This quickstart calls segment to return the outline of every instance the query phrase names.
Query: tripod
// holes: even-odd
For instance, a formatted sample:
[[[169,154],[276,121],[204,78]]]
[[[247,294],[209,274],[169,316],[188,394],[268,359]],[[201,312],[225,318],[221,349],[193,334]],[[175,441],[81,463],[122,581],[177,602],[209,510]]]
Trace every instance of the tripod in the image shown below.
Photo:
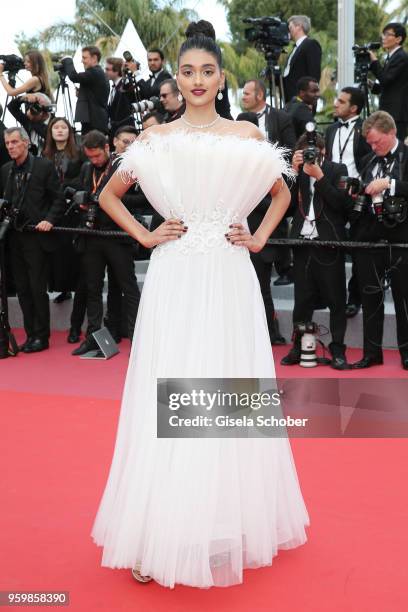
[[[362,113],[363,113],[363,119],[365,119],[370,115],[369,94],[369,90],[368,85],[367,78],[365,78],[359,83],[359,87],[362,91],[364,95],[364,105]]]
[[[75,123],[70,94],[66,80],[66,76],[60,71],[58,71],[59,77],[59,82],[56,94],[56,99],[55,103],[58,104],[58,101],[60,94],[62,95],[64,112],[64,115],[75,131]]]
[[[9,85],[14,88],[15,88],[16,84],[16,77],[17,73],[9,72],[8,79]],[[4,122],[8,104],[11,96],[7,93],[5,104],[3,109],[3,113],[1,119],[2,122]]]
[[[262,73],[262,75],[268,82],[269,87],[270,105],[272,107],[284,109],[285,103],[283,81],[281,70],[277,62],[278,62],[279,57],[282,50],[280,47],[272,47],[264,51],[265,58],[267,65],[265,69]]]
[[[15,339],[10,327],[8,315],[8,306],[5,271],[5,257],[4,238],[0,240],[0,359],[6,358],[10,356],[16,356],[19,350]]]

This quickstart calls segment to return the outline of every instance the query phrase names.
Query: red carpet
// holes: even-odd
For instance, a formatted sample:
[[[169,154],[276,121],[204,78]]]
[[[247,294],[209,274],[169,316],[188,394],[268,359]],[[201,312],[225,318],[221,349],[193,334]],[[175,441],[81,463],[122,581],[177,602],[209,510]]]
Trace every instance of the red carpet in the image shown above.
[[[63,334],[54,334],[52,350],[36,355],[20,355],[15,359],[0,360],[0,405],[2,496],[0,511],[0,590],[70,591],[70,610],[87,612],[132,610],[138,612],[219,610],[223,611],[326,612],[404,612],[408,607],[408,596],[405,577],[408,542],[407,518],[408,442],[403,439],[349,439],[293,440],[292,444],[302,488],[311,518],[308,541],[303,547],[290,551],[281,551],[271,567],[244,572],[244,585],[223,589],[200,590],[178,586],[172,591],[155,584],[139,585],[132,579],[128,570],[112,570],[100,567],[101,549],[94,545],[89,535],[109,469],[115,437],[120,395],[127,363],[129,342],[122,342],[120,355],[107,362],[85,362],[71,356]],[[398,355],[388,352],[385,368],[373,368],[363,374],[379,377],[407,375],[399,367]],[[298,367],[281,369],[279,373],[286,376],[289,369],[296,377],[305,373]],[[334,370],[321,367],[314,370],[320,376],[325,372],[333,378]]]

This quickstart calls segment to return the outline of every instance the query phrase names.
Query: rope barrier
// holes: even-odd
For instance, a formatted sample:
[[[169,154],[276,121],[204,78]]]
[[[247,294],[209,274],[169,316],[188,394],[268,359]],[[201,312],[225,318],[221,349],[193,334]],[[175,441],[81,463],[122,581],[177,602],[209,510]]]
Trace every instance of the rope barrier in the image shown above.
[[[332,241],[301,239],[282,239],[269,239],[267,242],[268,245],[276,246],[299,247],[311,246],[314,247],[333,247],[343,249],[382,249],[391,247],[404,249],[408,249],[408,243],[391,243],[384,241],[374,243],[370,242],[346,241]],[[86,228],[77,228],[53,227],[51,231],[53,232],[70,233],[111,238],[119,238],[130,237],[127,233],[122,231],[106,230],[98,230]],[[24,230],[33,231],[37,231],[34,225],[27,225]]]

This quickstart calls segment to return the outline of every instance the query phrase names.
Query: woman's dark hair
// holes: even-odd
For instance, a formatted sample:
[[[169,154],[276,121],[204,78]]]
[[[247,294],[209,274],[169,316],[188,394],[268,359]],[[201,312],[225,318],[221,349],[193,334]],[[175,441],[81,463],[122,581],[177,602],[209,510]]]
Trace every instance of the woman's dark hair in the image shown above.
[[[37,77],[40,81],[41,86],[44,92],[51,100],[53,99],[49,82],[49,77],[44,58],[40,52],[36,50],[30,50],[26,52],[25,56],[28,57],[31,63],[31,71],[32,75]]]
[[[185,42],[181,46],[179,53],[178,60],[179,65],[180,63],[180,59],[184,53],[191,50],[196,49],[205,51],[211,54],[215,59],[220,69],[221,69],[222,65],[222,57],[220,48],[213,39],[203,35],[204,34],[195,34],[192,36],[187,38]]]
[[[68,126],[69,130],[68,140],[64,149],[64,152],[69,159],[77,159],[79,156],[79,151],[76,142],[73,128],[65,117],[54,117],[49,123],[47,129],[46,140],[43,155],[47,158],[53,161],[57,149],[55,141],[52,135],[52,127],[58,122],[62,121]]]
[[[190,38],[190,37],[198,35],[202,35],[210,38],[215,41],[216,37],[215,30],[213,26],[209,21],[204,20],[200,20],[197,22],[191,22],[188,26],[185,33],[186,38]]]

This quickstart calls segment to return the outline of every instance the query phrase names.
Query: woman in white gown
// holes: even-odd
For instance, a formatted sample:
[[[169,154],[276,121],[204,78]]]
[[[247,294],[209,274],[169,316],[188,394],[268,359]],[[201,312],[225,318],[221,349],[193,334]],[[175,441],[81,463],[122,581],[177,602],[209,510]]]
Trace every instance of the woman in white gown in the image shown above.
[[[223,83],[220,50],[212,40],[201,36],[188,39],[180,49],[177,82],[186,102],[185,116],[170,124],[149,128],[125,153],[119,172],[113,176],[101,196],[100,205],[124,230],[147,247],[154,246],[140,302],[111,468],[92,532],[93,540],[103,547],[102,566],[114,568],[131,568],[135,578],[141,581],[153,580],[172,588],[176,583],[198,587],[225,586],[242,582],[243,569],[270,565],[279,548],[292,548],[304,543],[308,515],[299,486],[289,442],[286,438],[198,438],[173,439],[156,437],[156,378],[274,378],[275,372],[263,301],[248,251],[259,251],[281,219],[289,203],[289,192],[280,174],[288,170],[280,151],[262,139],[261,133],[251,123],[226,121],[215,114],[214,100]],[[134,220],[119,201],[129,186],[129,177],[137,179],[149,200],[166,221],[152,233]],[[269,190],[274,199],[259,229],[251,237],[246,224],[247,215]]]

